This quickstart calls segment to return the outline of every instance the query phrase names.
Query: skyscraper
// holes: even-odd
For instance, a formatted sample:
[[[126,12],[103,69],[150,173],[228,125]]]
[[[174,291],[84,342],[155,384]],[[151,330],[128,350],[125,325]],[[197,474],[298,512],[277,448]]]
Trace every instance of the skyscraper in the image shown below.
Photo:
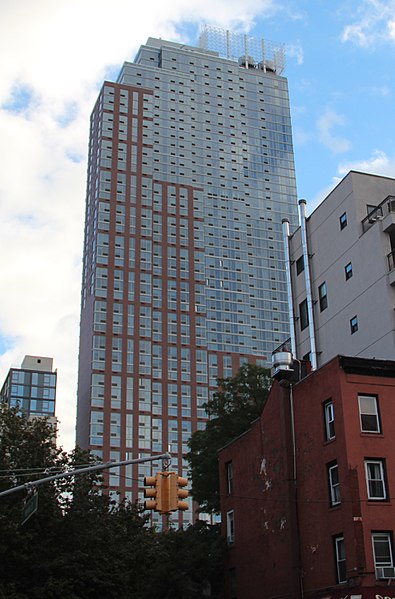
[[[41,416],[49,417],[51,421],[55,424],[55,411],[56,391],[57,373],[53,369],[53,358],[26,355],[20,368],[11,368],[1,389],[0,394],[0,401],[7,404],[11,407],[18,408],[22,411],[30,418]]]
[[[171,449],[174,469],[185,472],[186,443],[192,432],[205,424],[206,415],[202,406],[216,386],[217,377],[230,376],[244,361],[270,363],[271,353],[289,334],[281,223],[283,216],[297,222],[296,192],[287,80],[281,75],[284,64],[284,49],[266,42],[207,28],[202,34],[199,48],[150,38],[140,49],[134,63],[125,62],[116,83],[105,82],[91,116],[84,255],[77,424],[77,442],[106,459],[126,459]],[[124,476],[110,474],[110,486],[135,499],[143,477],[152,465],[129,468]]]

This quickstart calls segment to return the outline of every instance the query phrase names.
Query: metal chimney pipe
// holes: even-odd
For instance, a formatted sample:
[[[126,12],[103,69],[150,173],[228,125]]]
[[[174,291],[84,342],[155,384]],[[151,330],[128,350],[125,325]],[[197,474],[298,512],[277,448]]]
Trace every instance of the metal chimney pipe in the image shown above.
[[[288,218],[282,218],[283,238],[285,261],[286,279],[288,300],[291,346],[291,350],[293,358],[297,358],[296,351],[295,320],[292,290],[291,267],[289,245],[289,238],[290,234]]]
[[[306,288],[307,304],[309,323],[310,350],[311,352],[311,362],[312,370],[317,369],[317,357],[314,322],[313,304],[311,284],[310,273],[310,267],[308,247],[306,221],[306,214],[305,210],[307,201],[302,198],[299,202],[300,223],[301,229],[302,248],[304,261],[305,284]]]

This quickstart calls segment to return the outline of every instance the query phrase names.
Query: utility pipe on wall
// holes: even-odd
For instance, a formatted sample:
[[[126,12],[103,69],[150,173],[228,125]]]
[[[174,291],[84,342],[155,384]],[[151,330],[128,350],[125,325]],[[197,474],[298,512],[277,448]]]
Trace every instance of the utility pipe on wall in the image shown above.
[[[306,206],[306,200],[302,199],[299,202],[300,221],[302,244],[302,249],[304,262],[305,284],[306,288],[307,306],[309,325],[310,348],[311,354],[311,365],[313,371],[317,368],[317,357],[314,322],[313,304],[310,274],[310,262],[309,257],[307,236],[306,219],[306,214],[305,210]]]
[[[289,229],[289,222],[288,218],[282,218],[283,235],[283,239],[285,259],[286,280],[287,288],[288,301],[289,313],[290,329],[291,347],[292,357],[296,359],[296,347],[295,326],[295,322],[293,300],[292,289],[291,272],[291,268],[289,246],[289,238],[290,234]]]

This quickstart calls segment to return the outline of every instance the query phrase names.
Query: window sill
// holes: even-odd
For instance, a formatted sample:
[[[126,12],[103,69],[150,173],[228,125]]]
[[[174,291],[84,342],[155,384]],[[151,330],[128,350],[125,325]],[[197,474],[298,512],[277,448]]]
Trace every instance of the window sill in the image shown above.
[[[330,439],[325,439],[324,442],[324,446],[328,445],[336,441],[336,437],[334,437]]]

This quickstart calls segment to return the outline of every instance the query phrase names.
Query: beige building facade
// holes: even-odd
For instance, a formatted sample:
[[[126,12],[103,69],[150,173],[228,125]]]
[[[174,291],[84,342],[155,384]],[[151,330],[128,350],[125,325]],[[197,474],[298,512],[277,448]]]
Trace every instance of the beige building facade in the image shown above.
[[[292,329],[293,352],[299,359],[309,357],[314,368],[321,366],[338,354],[370,358],[395,359],[394,329],[395,325],[395,277],[394,260],[395,238],[395,179],[351,171],[322,202],[308,218],[304,217],[305,201],[300,200],[300,226],[292,236],[284,235],[289,250],[288,259],[289,286],[292,290],[290,306]]]

